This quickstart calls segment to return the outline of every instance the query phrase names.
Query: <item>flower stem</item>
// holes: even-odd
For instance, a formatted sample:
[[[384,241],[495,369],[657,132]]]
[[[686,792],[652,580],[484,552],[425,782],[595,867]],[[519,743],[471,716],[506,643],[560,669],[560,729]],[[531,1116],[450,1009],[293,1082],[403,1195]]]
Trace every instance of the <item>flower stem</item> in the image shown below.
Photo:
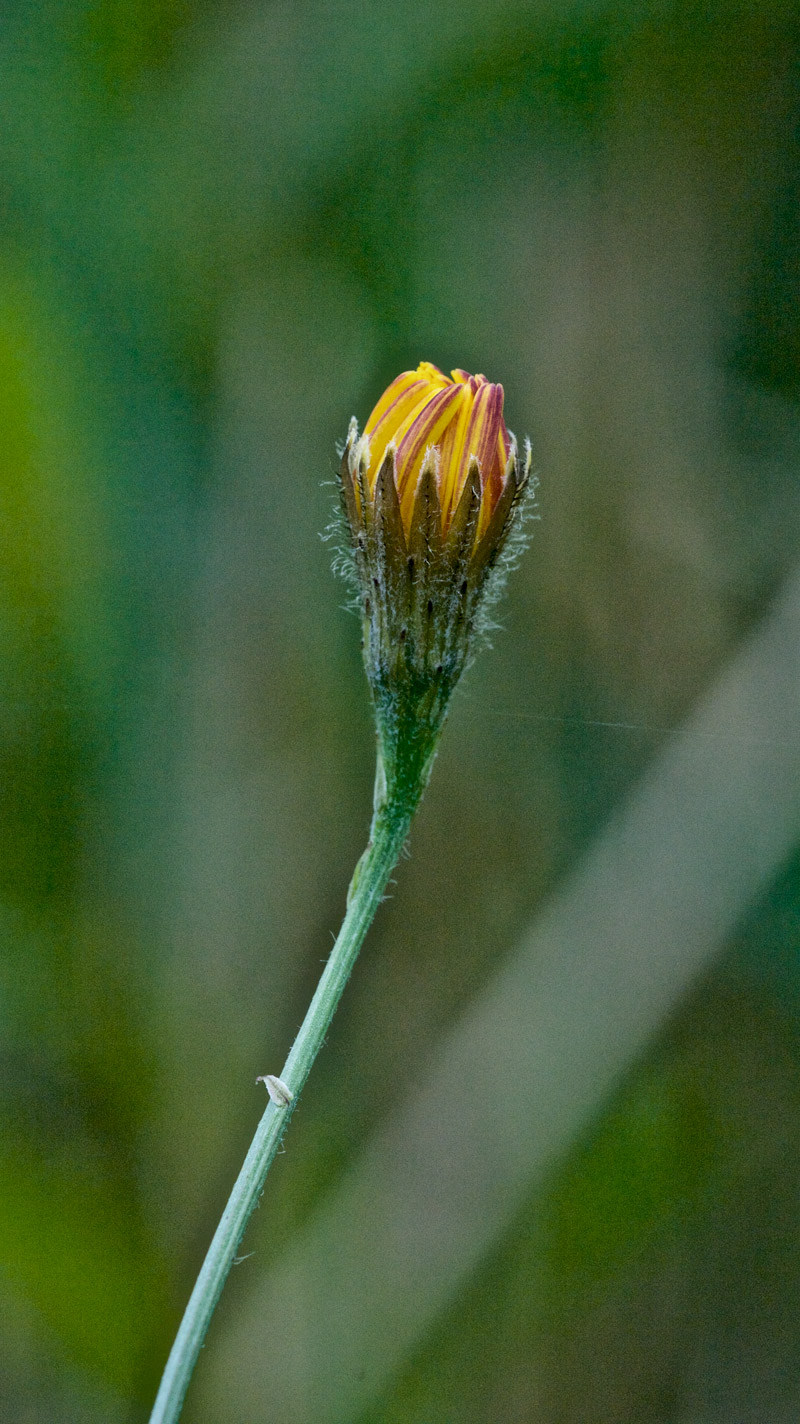
[[[351,881],[345,918],[306,1015],[280,1076],[293,1097],[286,1106],[270,1100],[259,1124],[200,1271],[167,1362],[150,1419],[150,1424],[176,1424],[191,1376],[213,1314],[248,1221],[260,1197],[267,1174],[311,1068],[324,1039],[362,943],[383,896],[384,890],[405,842],[421,787],[376,806],[369,842]]]

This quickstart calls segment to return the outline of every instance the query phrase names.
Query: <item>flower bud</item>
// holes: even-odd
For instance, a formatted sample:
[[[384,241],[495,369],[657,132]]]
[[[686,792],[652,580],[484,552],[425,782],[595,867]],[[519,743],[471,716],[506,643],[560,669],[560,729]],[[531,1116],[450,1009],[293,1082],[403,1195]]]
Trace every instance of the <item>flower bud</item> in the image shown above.
[[[530,444],[526,441],[523,462],[503,420],[503,387],[457,368],[449,377],[425,361],[417,369],[398,376],[375,406],[360,437],[355,420],[351,422],[340,471],[343,504],[349,527],[364,634],[364,661],[375,704],[381,757],[388,780],[425,783],[451,694],[465,666],[508,561],[509,535],[516,526],[524,489],[530,486]]]

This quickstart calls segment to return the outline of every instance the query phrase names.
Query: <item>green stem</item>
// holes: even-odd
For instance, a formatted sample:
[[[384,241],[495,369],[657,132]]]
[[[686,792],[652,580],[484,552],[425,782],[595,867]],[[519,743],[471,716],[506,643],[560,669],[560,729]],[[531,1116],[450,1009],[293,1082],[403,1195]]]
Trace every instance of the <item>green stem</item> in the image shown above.
[[[280,1144],[292,1112],[326,1034],[364,938],[379,905],[406,838],[421,788],[415,788],[413,793],[376,807],[368,847],[358,864],[350,888],[344,921],[300,1030],[280,1076],[293,1096],[287,1107],[269,1101],[211,1243],[184,1314],[163,1375],[149,1424],[172,1424],[178,1420],[191,1376],[212,1316],[249,1219],[261,1195],[266,1175]]]

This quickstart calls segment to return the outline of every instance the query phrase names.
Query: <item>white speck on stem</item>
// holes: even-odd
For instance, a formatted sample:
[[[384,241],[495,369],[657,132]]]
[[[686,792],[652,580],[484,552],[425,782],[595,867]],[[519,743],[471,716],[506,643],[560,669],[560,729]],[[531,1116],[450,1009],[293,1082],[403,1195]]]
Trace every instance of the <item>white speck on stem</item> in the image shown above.
[[[261,1082],[265,1084],[271,1101],[278,1107],[287,1107],[293,1100],[294,1094],[285,1082],[275,1075],[267,1074],[257,1077],[256,1083]]]

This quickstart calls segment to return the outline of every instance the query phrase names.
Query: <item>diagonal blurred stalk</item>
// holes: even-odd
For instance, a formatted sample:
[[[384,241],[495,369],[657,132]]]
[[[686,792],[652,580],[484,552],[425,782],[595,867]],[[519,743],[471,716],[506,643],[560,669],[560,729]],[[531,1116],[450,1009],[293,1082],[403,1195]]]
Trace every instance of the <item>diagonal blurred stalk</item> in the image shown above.
[[[150,1419],[150,1424],[174,1424],[179,1418],[186,1392],[212,1317],[250,1217],[260,1197],[268,1170],[277,1152],[295,1106],[316,1057],[323,1042],[361,946],[374,917],[403,846],[424,784],[422,780],[416,785],[376,806],[368,846],[357,866],[351,882],[345,918],[310,1005],[281,1074],[281,1085],[289,1089],[290,1101],[282,1103],[270,1098],[209,1248],[188,1303],[167,1362]]]

